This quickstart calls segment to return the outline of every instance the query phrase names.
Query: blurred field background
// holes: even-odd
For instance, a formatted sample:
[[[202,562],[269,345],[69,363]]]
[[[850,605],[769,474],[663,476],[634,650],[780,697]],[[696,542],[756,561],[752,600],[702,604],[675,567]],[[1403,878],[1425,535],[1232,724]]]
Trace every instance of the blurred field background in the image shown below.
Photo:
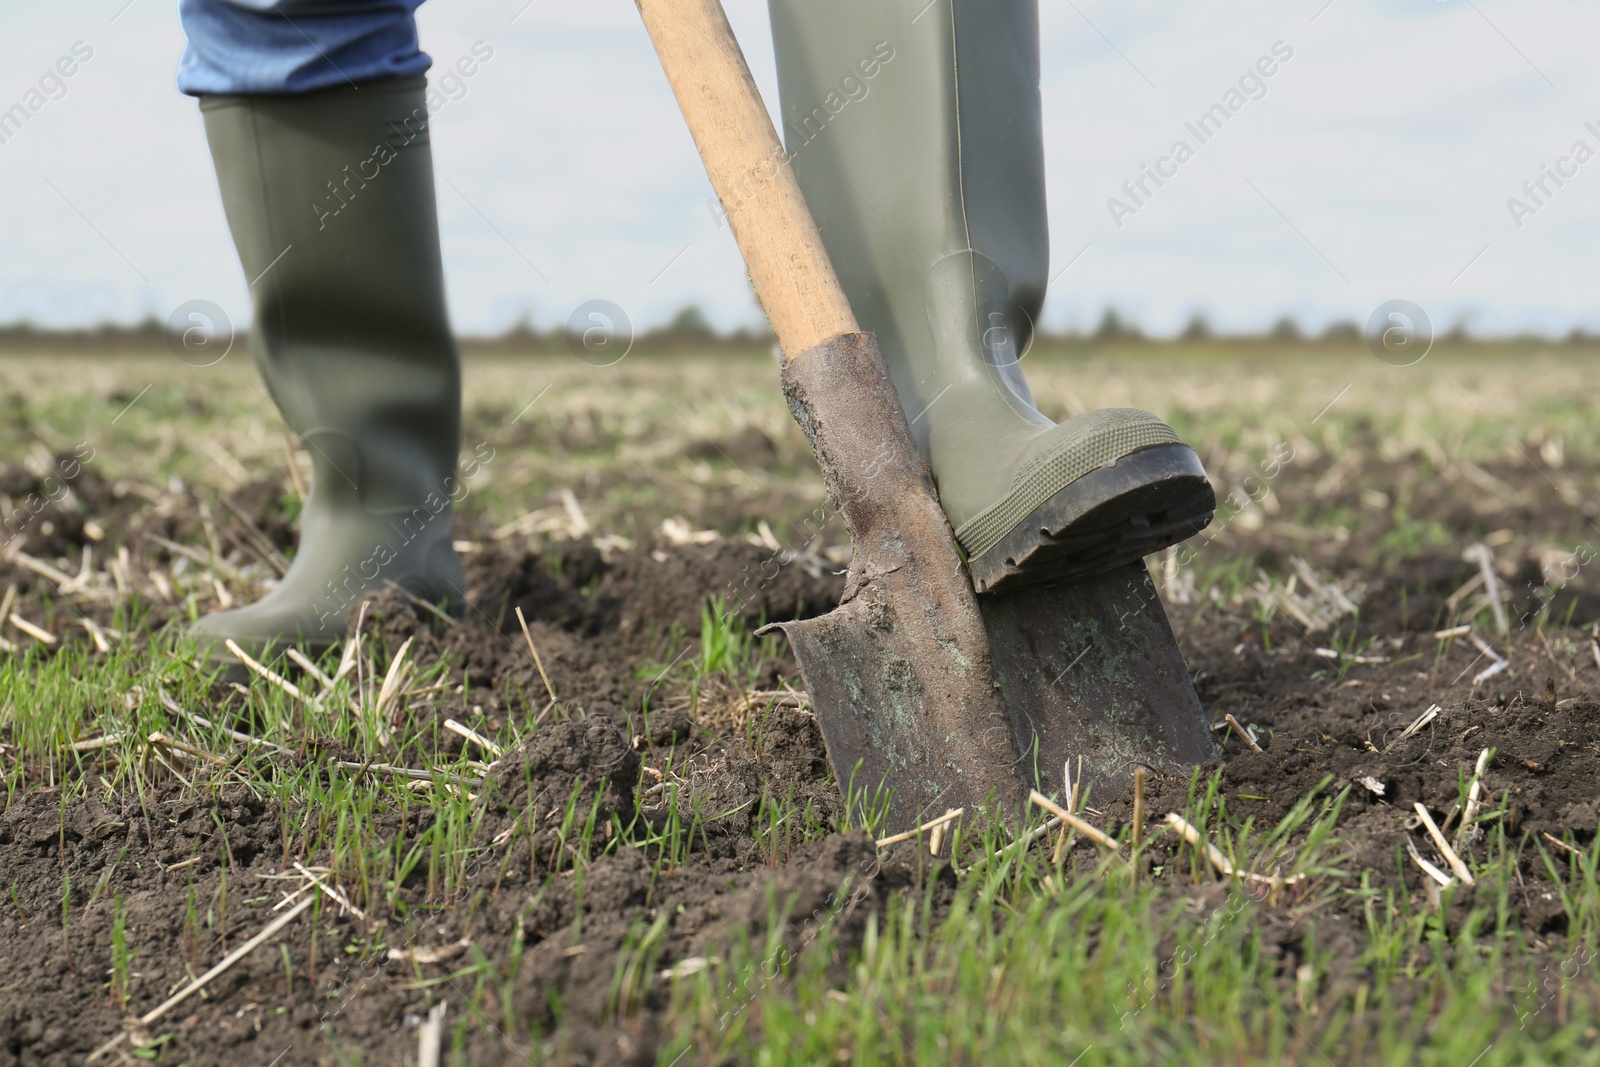
[[[1474,529],[1412,528],[1392,483],[1394,465],[1445,477],[1486,534],[1507,525],[1519,494],[1554,491],[1565,506],[1543,509],[1536,522],[1542,539],[1574,542],[1594,535],[1600,443],[1593,431],[1591,398],[1600,393],[1600,354],[1585,344],[1530,342],[1439,344],[1414,367],[1387,366],[1358,344],[1252,342],[1040,342],[1024,363],[1040,408],[1056,420],[1098,406],[1139,406],[1159,414],[1197,447],[1222,491],[1240,489],[1248,514],[1220,531],[1223,541],[1268,523],[1307,542],[1334,544],[1355,525],[1384,526],[1383,546],[1397,550],[1474,536]],[[804,441],[784,410],[771,351],[747,338],[699,344],[692,338],[632,352],[614,365],[593,367],[554,343],[468,341],[465,345],[465,452],[487,445],[496,457],[474,478],[461,523],[475,535],[516,536],[563,530],[639,540],[671,517],[728,535],[751,534],[764,521],[786,547],[810,535],[798,521],[822,503],[821,486]],[[254,372],[243,339],[214,367],[189,367],[158,346],[118,340],[112,350],[11,340],[0,352],[6,418],[0,421],[0,454],[17,462],[90,444],[103,477],[164,482],[174,477],[228,491],[266,479],[292,489],[287,432]],[[1289,455],[1295,472],[1342,465],[1333,477],[1359,487],[1364,471],[1384,469],[1365,493],[1287,492],[1280,482],[1264,496],[1242,483],[1262,465]],[[295,449],[302,482],[310,476],[309,459]],[[845,532],[835,525],[825,539],[839,544]]]

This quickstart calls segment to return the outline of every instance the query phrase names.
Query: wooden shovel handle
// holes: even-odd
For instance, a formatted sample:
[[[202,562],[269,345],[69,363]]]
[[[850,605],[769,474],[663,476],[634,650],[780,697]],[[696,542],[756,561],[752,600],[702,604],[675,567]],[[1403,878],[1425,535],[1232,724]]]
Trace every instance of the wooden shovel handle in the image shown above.
[[[859,332],[857,321],[841,288],[812,217],[719,0],[635,0],[747,266],[753,285],[784,353],[790,359],[841,334]]]

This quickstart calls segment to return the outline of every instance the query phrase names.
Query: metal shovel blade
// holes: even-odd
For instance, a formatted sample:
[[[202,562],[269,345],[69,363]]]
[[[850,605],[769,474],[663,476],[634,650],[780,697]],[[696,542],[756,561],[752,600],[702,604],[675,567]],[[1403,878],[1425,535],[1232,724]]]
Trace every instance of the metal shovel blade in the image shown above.
[[[842,604],[815,619],[780,624],[794,650],[836,775],[850,802],[864,808],[887,806],[887,830],[905,830],[950,808],[1015,815],[1031,787],[1059,793],[1064,762],[1083,757],[1083,774],[1103,797],[1141,763],[1161,767],[1204,760],[1212,754],[1204,717],[1163,609],[1141,564],[1080,581],[976,597],[871,335],[851,333],[817,346],[785,365],[784,385],[792,413],[809,438],[833,502],[853,535],[854,555]]]
[[[1072,780],[1104,800],[1127,786],[1139,764],[1161,771],[1202,762],[1216,754],[1202,707],[1159,596],[1143,563],[1136,563],[1090,578],[978,598],[1009,719],[1030,776],[1047,795],[1065,787],[1064,768],[1070,763]]]
[[[984,645],[980,626],[976,642],[964,640],[948,630],[941,612],[918,610],[927,591],[910,572],[898,571],[880,577],[851,601],[821,617],[781,625],[793,648],[836,776],[858,822],[866,824],[872,811],[886,805],[888,831],[905,830],[949,809],[1017,811],[1026,796],[1012,726],[989,669],[969,670],[973,660],[961,646]]]
[[[1215,756],[1204,713],[1162,606],[1144,566],[1137,564],[1089,579],[976,598],[1005,720],[996,723],[989,676],[975,675],[962,699],[975,714],[963,726],[939,728],[929,721],[928,695],[920,680],[933,664],[911,662],[916,649],[939,656],[952,646],[935,632],[912,633],[924,621],[895,613],[895,626],[881,625],[888,604],[906,604],[916,591],[898,574],[878,581],[869,598],[880,606],[863,610],[859,599],[816,619],[785,625],[836,773],[850,798],[864,810],[887,799],[889,831],[905,830],[952,807],[1013,809],[1031,787],[1052,795],[1064,792],[1068,766],[1073,781],[1099,798],[1113,797],[1128,784],[1137,765],[1168,771]]]

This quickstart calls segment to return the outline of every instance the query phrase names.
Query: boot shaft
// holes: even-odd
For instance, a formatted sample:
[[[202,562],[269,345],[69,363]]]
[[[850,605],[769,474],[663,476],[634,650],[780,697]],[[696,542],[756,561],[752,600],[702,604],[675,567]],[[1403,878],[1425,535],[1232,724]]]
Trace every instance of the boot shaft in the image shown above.
[[[1045,292],[1048,257],[1040,106],[1037,9],[1034,0],[938,0],[928,7],[857,0],[769,0],[778,62],[783,132],[792,162],[847,295],[863,327],[877,333],[914,430],[926,450],[930,429],[917,414],[952,391],[993,392],[998,384],[1023,419],[1031,421],[1032,401],[1016,362],[1028,345]]]
[[[411,509],[448,487],[460,442],[460,366],[445,307],[424,85],[421,78],[281,96],[210,96],[201,105],[226,212],[253,299],[252,351],[270,394],[291,427],[306,440],[317,469],[315,496],[322,504],[350,504],[377,512]]]

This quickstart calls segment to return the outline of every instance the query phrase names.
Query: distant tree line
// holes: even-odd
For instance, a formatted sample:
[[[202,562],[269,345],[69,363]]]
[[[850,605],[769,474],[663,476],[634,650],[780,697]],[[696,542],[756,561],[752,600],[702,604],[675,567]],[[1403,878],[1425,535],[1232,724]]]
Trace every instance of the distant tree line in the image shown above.
[[[655,351],[725,349],[745,350],[773,345],[774,339],[769,331],[740,328],[730,331],[717,331],[697,305],[691,304],[684,307],[666,322],[638,333],[632,339],[631,351]],[[568,326],[563,325],[544,330],[536,328],[531,315],[525,315],[509,329],[493,336],[471,335],[459,339],[466,350],[521,351],[567,351],[574,339],[568,337]]]
[[[152,315],[132,325],[104,323],[92,327],[69,329],[39,327],[25,320],[11,323],[0,323],[0,349],[59,350],[145,350],[165,346],[165,325]]]
[[[1194,314],[1178,334],[1169,338],[1149,337],[1136,325],[1124,320],[1114,308],[1107,308],[1093,330],[1085,332],[1070,330],[1057,334],[1041,332],[1038,341],[1048,343],[1101,345],[1127,342],[1169,344],[1244,343],[1290,344],[1353,344],[1362,342],[1362,325],[1352,320],[1337,320],[1314,332],[1303,329],[1293,316],[1281,316],[1263,332],[1223,332],[1215,330],[1203,314]],[[1459,321],[1435,339],[1439,344],[1468,344],[1478,342],[1600,344],[1600,334],[1577,328],[1557,338],[1528,333],[1508,337],[1472,334],[1464,321]]]
[[[1263,344],[1348,345],[1362,342],[1362,327],[1354,321],[1337,320],[1315,332],[1304,330],[1293,316],[1282,316],[1263,332],[1217,331],[1203,314],[1194,314],[1174,337],[1151,336],[1112,307],[1107,307],[1093,330],[1039,331],[1034,343],[1055,347],[1096,346],[1128,343],[1186,345],[1227,344]],[[152,315],[134,324],[103,323],[89,328],[46,328],[25,320],[0,324],[0,351],[145,350],[165,345],[167,325]],[[632,340],[632,351],[656,351],[763,348],[775,343],[766,329],[716,330],[699,307],[691,303],[665,322],[638,333]],[[463,348],[470,351],[565,351],[571,346],[565,324],[541,330],[527,314],[508,329],[493,335],[464,335],[460,339]],[[1576,328],[1560,338],[1530,334],[1505,337],[1476,336],[1460,321],[1437,337],[1437,344],[1489,342],[1600,344],[1600,334]]]

